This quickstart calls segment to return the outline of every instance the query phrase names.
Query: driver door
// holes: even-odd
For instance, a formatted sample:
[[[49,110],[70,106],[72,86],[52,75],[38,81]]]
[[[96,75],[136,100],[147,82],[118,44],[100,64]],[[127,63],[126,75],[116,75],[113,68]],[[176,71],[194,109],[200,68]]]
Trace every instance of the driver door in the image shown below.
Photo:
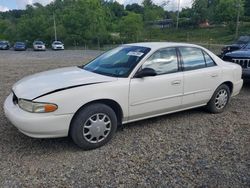
[[[157,51],[143,64],[139,71],[145,68],[150,68],[155,70],[157,76],[152,76],[140,78],[131,78],[130,82],[129,105],[129,121],[162,114],[172,111],[178,110],[181,106],[183,91],[183,72],[179,70],[179,65],[178,61],[176,48],[165,48]]]

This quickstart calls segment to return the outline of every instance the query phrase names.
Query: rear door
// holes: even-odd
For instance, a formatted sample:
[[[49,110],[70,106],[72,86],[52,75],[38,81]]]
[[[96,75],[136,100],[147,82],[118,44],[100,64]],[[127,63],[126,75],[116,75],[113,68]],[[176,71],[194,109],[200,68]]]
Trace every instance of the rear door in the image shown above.
[[[220,82],[222,76],[220,67],[216,65],[212,59],[206,52],[201,49],[192,47],[179,47],[179,51],[181,56],[184,76],[184,89],[182,105],[184,108],[199,105],[205,104],[209,101],[213,94],[213,93],[218,86]]]

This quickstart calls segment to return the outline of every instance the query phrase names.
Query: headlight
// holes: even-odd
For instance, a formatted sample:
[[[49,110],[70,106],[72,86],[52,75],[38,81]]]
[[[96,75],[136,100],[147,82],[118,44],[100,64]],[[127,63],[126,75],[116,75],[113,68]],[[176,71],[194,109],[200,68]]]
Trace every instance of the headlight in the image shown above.
[[[57,110],[58,106],[56,104],[46,103],[33,102],[28,100],[23,99],[19,99],[18,102],[19,107],[24,110],[29,112],[36,113],[44,113],[53,112],[53,111]]]

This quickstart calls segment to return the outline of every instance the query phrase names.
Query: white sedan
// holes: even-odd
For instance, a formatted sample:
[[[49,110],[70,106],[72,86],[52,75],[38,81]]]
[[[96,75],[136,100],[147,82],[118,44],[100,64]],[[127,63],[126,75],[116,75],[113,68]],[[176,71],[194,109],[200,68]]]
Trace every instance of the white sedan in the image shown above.
[[[45,51],[46,50],[46,46],[45,43],[44,43],[41,41],[34,41],[33,44],[33,50],[36,51]]]
[[[54,41],[51,46],[52,46],[52,50],[64,50],[64,44],[60,41]]]
[[[45,138],[71,136],[74,142],[84,149],[92,149],[102,146],[110,140],[119,126],[126,123],[207,105],[209,111],[213,113],[219,113],[223,111],[232,97],[240,92],[243,82],[241,78],[242,69],[239,65],[223,61],[211,52],[204,48],[196,45],[177,43],[134,43],[120,46],[103,54],[84,66],[63,68],[35,74],[22,79],[13,86],[11,94],[7,98],[4,105],[5,116],[23,133],[34,138]]]

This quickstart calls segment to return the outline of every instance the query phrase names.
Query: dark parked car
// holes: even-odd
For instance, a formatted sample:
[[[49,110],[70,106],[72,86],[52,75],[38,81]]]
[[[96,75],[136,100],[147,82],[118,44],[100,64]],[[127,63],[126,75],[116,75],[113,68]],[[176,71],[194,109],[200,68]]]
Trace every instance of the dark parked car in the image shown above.
[[[228,45],[222,48],[222,51],[221,56],[223,57],[226,53],[238,50],[244,48],[250,41],[250,36],[240,36],[238,40],[232,44],[230,45]]]
[[[223,57],[223,60],[233,62],[238,64],[242,66],[243,71],[242,75],[243,79],[250,79],[250,43],[248,43],[245,47],[239,50],[234,51],[226,53]]]
[[[8,50],[10,47],[10,43],[7,41],[0,41],[0,50]]]
[[[14,45],[14,50],[17,51],[24,51],[28,48],[27,47],[25,42],[16,42]]]

